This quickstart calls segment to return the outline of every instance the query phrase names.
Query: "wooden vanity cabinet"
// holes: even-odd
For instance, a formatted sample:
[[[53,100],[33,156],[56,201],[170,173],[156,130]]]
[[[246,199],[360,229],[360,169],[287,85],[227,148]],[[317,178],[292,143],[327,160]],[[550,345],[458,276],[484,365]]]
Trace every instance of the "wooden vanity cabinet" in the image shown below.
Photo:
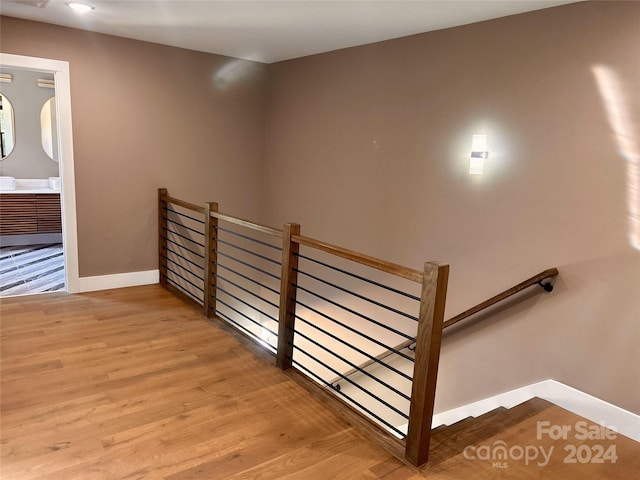
[[[15,194],[0,194],[0,235],[19,235],[45,233],[55,233],[62,232],[60,194]]]

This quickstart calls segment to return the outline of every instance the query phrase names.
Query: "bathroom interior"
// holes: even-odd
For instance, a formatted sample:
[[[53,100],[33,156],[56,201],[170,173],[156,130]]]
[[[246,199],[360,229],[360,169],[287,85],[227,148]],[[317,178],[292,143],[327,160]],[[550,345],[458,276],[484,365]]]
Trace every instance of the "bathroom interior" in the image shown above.
[[[55,83],[53,74],[29,70],[1,68],[0,74],[0,297],[59,291],[65,289],[64,254],[62,238],[61,183],[59,169],[58,138],[55,101]]]

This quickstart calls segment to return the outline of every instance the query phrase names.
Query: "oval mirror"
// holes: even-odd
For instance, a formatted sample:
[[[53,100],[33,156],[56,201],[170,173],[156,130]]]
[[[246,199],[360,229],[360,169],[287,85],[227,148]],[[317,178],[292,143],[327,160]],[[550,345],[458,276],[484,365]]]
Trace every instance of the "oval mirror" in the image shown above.
[[[57,132],[55,97],[52,97],[44,103],[40,113],[41,139],[42,147],[48,157],[58,163]]]
[[[0,94],[0,138],[1,136],[0,144],[1,158],[4,159],[12,152],[15,142],[14,119],[14,113],[12,105],[5,95]]]

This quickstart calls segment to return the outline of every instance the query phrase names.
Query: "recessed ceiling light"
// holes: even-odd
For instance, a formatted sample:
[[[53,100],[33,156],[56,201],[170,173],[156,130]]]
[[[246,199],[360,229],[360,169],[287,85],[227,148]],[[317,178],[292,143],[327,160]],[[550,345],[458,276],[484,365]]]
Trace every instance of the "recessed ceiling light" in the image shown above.
[[[96,8],[92,5],[86,3],[78,2],[69,2],[65,4],[71,8],[75,11],[79,13],[85,13],[90,11]]]

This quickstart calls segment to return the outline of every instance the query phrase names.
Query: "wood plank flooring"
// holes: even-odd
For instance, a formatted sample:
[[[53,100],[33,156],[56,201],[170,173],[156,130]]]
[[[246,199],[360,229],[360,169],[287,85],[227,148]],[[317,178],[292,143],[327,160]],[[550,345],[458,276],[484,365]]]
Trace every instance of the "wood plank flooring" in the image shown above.
[[[0,478],[8,480],[52,479],[110,480],[149,479],[183,480],[188,479],[384,479],[388,480],[518,478],[590,479],[631,478],[640,470],[638,444],[621,436],[614,441],[619,459],[616,464],[584,465],[563,463],[564,453],[556,455],[546,468],[514,461],[502,470],[483,460],[467,460],[456,450],[440,456],[438,464],[418,472],[399,461],[310,394],[287,374],[273,367],[271,357],[246,348],[238,337],[203,319],[199,312],[157,285],[76,295],[60,293],[0,299],[1,344],[0,385]],[[511,445],[535,443],[536,418],[566,425],[576,421],[575,415],[553,406],[491,437],[482,437],[482,446],[501,439]]]

